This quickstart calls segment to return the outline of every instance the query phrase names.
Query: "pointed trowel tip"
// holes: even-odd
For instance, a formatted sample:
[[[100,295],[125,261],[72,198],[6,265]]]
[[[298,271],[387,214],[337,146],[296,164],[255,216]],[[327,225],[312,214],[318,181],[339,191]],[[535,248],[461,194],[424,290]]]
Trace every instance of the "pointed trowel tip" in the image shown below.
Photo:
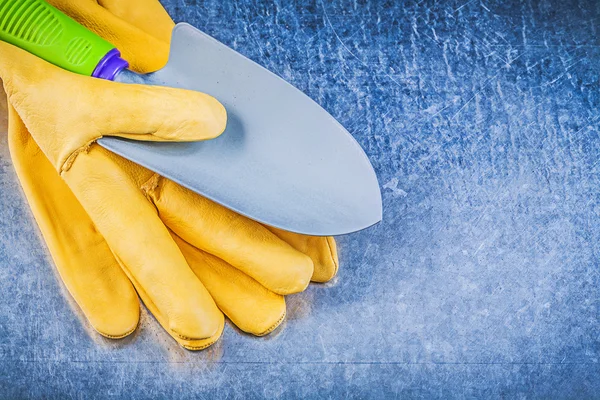
[[[383,211],[381,193],[378,186],[377,190],[373,192],[371,201],[367,202],[361,212],[356,214],[353,220],[354,224],[345,229],[343,233],[338,233],[338,235],[356,232],[360,231],[373,226],[382,221],[383,217]]]
[[[351,206],[347,203],[348,208],[343,213],[344,215],[331,224],[323,224],[321,232],[315,236],[337,236],[354,233],[371,227],[382,221],[383,217],[382,197],[376,179],[375,184],[370,190],[363,192],[361,196],[356,199],[352,199],[354,204]],[[315,231],[319,231],[318,227],[312,226],[310,235],[315,235]]]
[[[344,196],[337,196],[337,202],[327,213],[323,212],[318,222],[311,224],[309,229],[302,233],[318,236],[339,236],[354,233],[371,227],[382,221],[383,215],[382,193],[376,173],[367,156],[355,141],[359,161],[354,162],[347,166],[347,173],[352,178],[343,185],[337,185],[338,190],[344,189]]]

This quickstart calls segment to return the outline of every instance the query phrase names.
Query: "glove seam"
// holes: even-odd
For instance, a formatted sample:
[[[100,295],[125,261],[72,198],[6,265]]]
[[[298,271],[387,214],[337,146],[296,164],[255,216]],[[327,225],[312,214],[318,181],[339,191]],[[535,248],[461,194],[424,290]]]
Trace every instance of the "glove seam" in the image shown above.
[[[211,346],[215,343],[220,339],[221,335],[218,336],[220,337],[215,338],[215,340],[201,346],[195,346],[185,345],[181,343],[180,344],[182,347],[188,350],[196,351],[203,350]]]
[[[84,145],[80,147],[70,154],[62,164],[60,168],[59,174],[61,175],[65,172],[69,171],[73,165],[78,155],[84,153],[88,154],[92,146],[97,140],[101,138],[100,136],[93,139]]]
[[[331,245],[329,237],[326,241],[327,241],[327,245],[329,250],[331,259],[335,267],[334,272],[332,278],[336,276],[338,272],[339,266],[339,262],[336,262],[332,246]]]
[[[211,338],[193,338],[185,336],[183,336],[179,334],[178,333],[171,330],[170,332],[171,332],[179,338],[183,340],[189,341],[200,340],[206,340]]]
[[[260,337],[265,336],[271,333],[280,326],[280,325],[286,317],[287,315],[287,310],[284,310],[284,311],[280,318],[276,321],[274,325],[273,325],[262,333],[255,335]]]
[[[139,320],[138,322],[134,328],[124,334],[120,335],[112,335],[104,333],[99,330],[96,329],[97,332],[101,335],[107,338],[112,339],[121,339],[126,337],[132,334],[137,328],[139,324]]]
[[[162,178],[159,174],[154,173],[149,179],[140,186],[140,188],[144,195],[150,202],[155,208],[157,208],[154,194],[159,185]]]

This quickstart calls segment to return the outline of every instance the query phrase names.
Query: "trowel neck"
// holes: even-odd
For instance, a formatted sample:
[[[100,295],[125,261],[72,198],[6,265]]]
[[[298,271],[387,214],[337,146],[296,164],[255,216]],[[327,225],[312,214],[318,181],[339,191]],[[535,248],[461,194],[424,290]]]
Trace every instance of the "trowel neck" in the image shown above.
[[[92,75],[94,77],[107,80],[114,80],[117,75],[118,74],[129,67],[129,63],[121,57],[121,53],[118,49],[114,48],[105,55],[100,61],[94,71]]]

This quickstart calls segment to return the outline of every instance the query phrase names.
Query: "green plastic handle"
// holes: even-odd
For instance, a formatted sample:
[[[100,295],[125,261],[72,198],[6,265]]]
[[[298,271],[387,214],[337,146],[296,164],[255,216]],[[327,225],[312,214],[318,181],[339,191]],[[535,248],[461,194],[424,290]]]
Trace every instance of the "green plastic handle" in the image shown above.
[[[0,0],[0,39],[12,44],[64,69],[84,75],[91,76],[99,63],[114,47],[114,46],[47,3],[43,0]]]

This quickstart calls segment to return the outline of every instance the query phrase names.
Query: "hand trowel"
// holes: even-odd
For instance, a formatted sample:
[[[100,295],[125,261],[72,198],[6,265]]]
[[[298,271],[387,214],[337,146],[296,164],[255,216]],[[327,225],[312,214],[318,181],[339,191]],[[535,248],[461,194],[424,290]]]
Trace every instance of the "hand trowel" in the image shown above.
[[[42,0],[0,0],[0,38],[69,71],[118,82],[167,86],[199,91],[212,95],[225,106],[228,116],[227,128],[221,136],[210,141],[186,143],[154,143],[106,137],[97,141],[100,145],[243,215],[271,226],[294,232],[313,235],[339,235],[363,229],[380,221],[382,214],[381,194],[375,173],[367,157],[355,139],[330,115],[314,101],[284,80],[188,24],[180,23],[174,28],[168,64],[159,71],[144,75],[130,71],[116,48]]]

